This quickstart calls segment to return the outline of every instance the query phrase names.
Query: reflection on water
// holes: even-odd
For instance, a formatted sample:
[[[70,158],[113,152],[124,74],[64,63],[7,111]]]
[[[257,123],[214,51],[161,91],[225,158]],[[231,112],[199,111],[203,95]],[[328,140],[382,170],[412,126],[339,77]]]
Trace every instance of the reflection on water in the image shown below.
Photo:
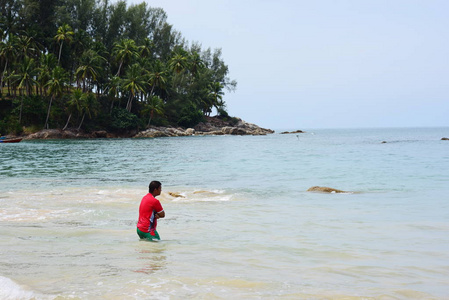
[[[165,247],[162,242],[154,242],[142,240],[141,243],[150,244],[153,245],[144,245],[152,248],[148,248],[143,249],[143,248],[136,249],[137,257],[138,257],[139,269],[135,270],[135,272],[147,274],[149,275],[162,270],[166,267],[167,263],[167,257],[164,255],[165,251]]]

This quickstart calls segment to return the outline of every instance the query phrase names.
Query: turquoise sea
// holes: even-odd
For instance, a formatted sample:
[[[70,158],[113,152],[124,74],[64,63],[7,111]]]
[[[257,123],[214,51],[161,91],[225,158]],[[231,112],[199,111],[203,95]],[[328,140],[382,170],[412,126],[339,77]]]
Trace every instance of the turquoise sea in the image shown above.
[[[23,141],[17,144],[0,144],[0,299],[337,299],[449,299],[449,141],[442,141],[441,137],[449,137],[449,128],[386,128],[382,129],[311,129],[302,134],[255,136],[200,136],[148,139],[48,140]],[[162,242],[140,242],[135,231],[139,203],[152,179],[163,183],[163,193],[159,198],[166,212],[166,218],[159,221],[158,228]],[[327,186],[349,192],[341,194],[329,194],[306,192],[311,186]]]

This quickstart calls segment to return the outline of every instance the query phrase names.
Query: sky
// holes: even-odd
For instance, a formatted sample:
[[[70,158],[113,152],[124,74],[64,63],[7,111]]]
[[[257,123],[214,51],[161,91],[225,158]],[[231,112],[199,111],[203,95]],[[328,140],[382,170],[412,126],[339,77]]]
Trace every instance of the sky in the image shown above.
[[[222,58],[229,68],[229,77],[238,82],[236,92],[227,92],[224,97],[229,115],[237,117],[265,128],[276,129],[411,127],[449,127],[449,0],[276,0],[127,0],[128,5],[145,2],[151,7],[162,7],[168,16],[167,20],[188,42],[198,42],[204,49],[222,48]]]

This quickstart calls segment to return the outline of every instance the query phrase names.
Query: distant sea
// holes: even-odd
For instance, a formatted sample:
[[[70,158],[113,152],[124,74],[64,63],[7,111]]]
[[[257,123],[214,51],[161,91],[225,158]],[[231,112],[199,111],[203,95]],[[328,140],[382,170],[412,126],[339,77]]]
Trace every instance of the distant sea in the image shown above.
[[[35,140],[12,144],[0,144],[0,299],[449,299],[449,141],[442,141],[441,137],[449,137],[449,128],[390,128],[386,129],[312,129],[300,134],[275,134],[264,136],[199,136],[147,139]],[[152,179],[163,183],[163,194],[159,197],[166,212],[166,218],[159,221],[160,242],[140,242],[135,231],[139,203]],[[341,195],[306,192],[311,186],[325,186],[347,191]]]

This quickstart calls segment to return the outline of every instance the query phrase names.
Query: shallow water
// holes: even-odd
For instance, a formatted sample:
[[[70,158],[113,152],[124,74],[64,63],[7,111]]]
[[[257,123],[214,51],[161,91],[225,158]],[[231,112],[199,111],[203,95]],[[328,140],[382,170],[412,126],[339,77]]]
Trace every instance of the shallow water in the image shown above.
[[[449,186],[449,142],[439,140],[449,134],[449,128],[416,128],[410,129],[313,130],[297,135],[181,137],[177,138],[64,141],[25,141],[0,147],[2,192],[0,198],[0,299],[222,299],[389,299],[446,299],[449,295]],[[154,179],[163,182],[163,193],[160,198],[167,216],[159,222],[158,230],[163,240],[159,242],[143,242],[138,240],[135,227],[139,202],[147,190],[148,182]],[[315,185],[328,186],[351,192],[343,194],[307,193],[308,188]],[[179,193],[182,197],[171,197],[168,192]]]

